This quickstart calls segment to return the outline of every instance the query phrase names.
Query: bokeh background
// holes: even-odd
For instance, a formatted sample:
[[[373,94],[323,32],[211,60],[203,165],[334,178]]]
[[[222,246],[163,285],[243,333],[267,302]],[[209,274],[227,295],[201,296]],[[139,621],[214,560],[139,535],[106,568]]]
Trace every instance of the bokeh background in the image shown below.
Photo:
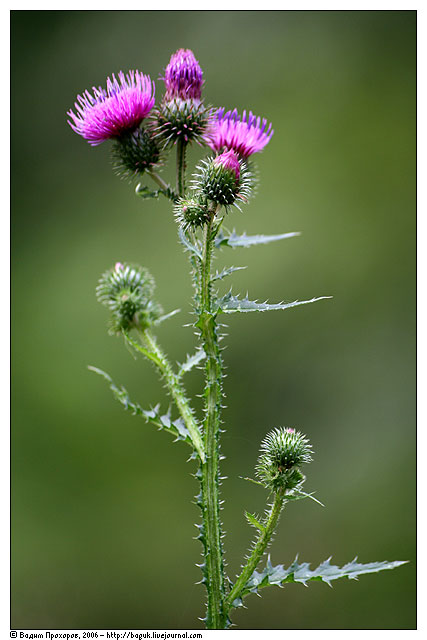
[[[67,126],[65,113],[83,89],[102,84],[111,72],[138,68],[157,80],[157,96],[162,94],[161,72],[177,47],[192,48],[205,73],[205,99],[213,104],[250,109],[274,122],[275,135],[257,160],[261,180],[256,198],[242,213],[232,212],[228,227],[251,233],[302,232],[301,237],[250,249],[223,250],[216,265],[249,265],[233,277],[233,290],[273,301],[332,295],[334,299],[283,312],[230,316],[225,350],[227,409],[225,413],[223,511],[228,569],[233,576],[254,533],[244,520],[244,510],[263,511],[265,492],[238,477],[252,475],[260,441],[273,425],[297,426],[311,438],[316,454],[306,484],[326,505],[325,509],[308,500],[288,506],[272,549],[272,562],[289,564],[296,555],[315,566],[329,556],[340,565],[358,556],[361,561],[408,559],[411,563],[394,571],[334,583],[333,590],[320,583],[268,589],[232,617],[239,628],[283,629],[410,629],[415,627],[415,154],[416,13],[412,11],[197,11],[13,11],[11,15],[12,71],[12,251],[13,323],[12,628],[202,628],[205,594],[198,582],[201,545],[192,539],[200,515],[191,501],[198,489],[186,447],[122,410],[102,380],[87,370],[88,363],[106,370],[145,407],[168,398],[149,363],[133,359],[120,340],[106,335],[106,310],[96,303],[94,290],[99,274],[118,260],[140,262],[156,277],[158,297],[166,310],[183,309],[157,331],[160,341],[175,362],[194,350],[195,338],[188,324],[191,292],[187,261],[179,246],[168,202],[138,200],[131,185],[112,174],[108,144],[93,149]],[[188,390],[193,395],[201,391],[200,371],[188,374]],[[190,156],[190,167],[202,155],[196,149]]]

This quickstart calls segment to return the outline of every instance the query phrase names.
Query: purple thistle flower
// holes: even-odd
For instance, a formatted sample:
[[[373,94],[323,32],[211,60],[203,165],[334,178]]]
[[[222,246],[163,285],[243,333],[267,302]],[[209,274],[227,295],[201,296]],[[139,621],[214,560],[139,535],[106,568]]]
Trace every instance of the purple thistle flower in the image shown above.
[[[112,80],[108,77],[106,91],[100,87],[93,87],[93,97],[87,89],[82,95],[78,95],[75,104],[77,115],[71,110],[67,112],[73,122],[67,120],[72,129],[84,138],[93,146],[101,144],[105,140],[119,137],[123,134],[137,128],[141,122],[149,113],[154,105],[154,85],[148,76],[138,71],[129,71],[126,77],[121,70],[117,79],[113,73]]]
[[[248,117],[245,110],[241,118],[236,109],[226,112],[222,106],[216,113],[212,124],[206,136],[206,141],[209,146],[217,152],[224,149],[233,150],[238,153],[244,158],[247,158],[254,153],[262,150],[270,140],[274,132],[271,124],[267,127],[267,119],[254,116],[250,111]]]
[[[187,49],[179,49],[171,56],[170,61],[165,70],[164,80],[166,88],[165,100],[169,101],[175,98],[200,100],[203,81],[203,73],[199,64],[191,50]]]
[[[239,181],[240,175],[240,166],[237,154],[233,150],[229,150],[214,158],[213,164],[217,165],[221,165],[225,169],[230,171],[234,174],[237,181]]]

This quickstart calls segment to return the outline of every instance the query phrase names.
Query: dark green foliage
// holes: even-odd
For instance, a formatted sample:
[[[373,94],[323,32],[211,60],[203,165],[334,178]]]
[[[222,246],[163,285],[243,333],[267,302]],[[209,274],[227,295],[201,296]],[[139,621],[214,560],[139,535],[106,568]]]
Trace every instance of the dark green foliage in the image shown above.
[[[155,285],[154,280],[147,270],[141,267],[117,263],[115,267],[105,272],[102,276],[96,289],[97,299],[111,311],[110,326],[110,333],[117,333],[135,328],[145,329],[152,325],[162,314],[161,307],[152,300]]]
[[[134,131],[121,136],[114,144],[112,148],[113,165],[119,175],[132,176],[143,174],[145,170],[158,166],[160,162],[160,150],[152,132],[143,128],[139,128]]]

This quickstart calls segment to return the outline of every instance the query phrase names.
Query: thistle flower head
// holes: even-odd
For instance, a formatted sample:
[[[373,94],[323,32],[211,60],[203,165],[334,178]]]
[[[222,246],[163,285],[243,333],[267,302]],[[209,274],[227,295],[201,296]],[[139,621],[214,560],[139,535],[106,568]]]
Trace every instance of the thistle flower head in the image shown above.
[[[151,131],[143,127],[140,127],[135,130],[124,134],[114,142],[112,149],[113,166],[118,174],[131,177],[143,174],[145,170],[159,166],[161,162],[160,150],[156,140]]]
[[[193,53],[190,49],[179,49],[171,56],[170,61],[165,70],[164,80],[166,88],[165,100],[168,101],[175,98],[200,100],[203,81],[203,73],[200,66]]]
[[[181,139],[186,143],[194,141],[200,145],[205,142],[205,134],[211,122],[212,116],[210,107],[206,107],[200,100],[186,99],[175,97],[167,101],[162,101],[161,105],[153,112],[153,126],[156,137],[164,148],[174,145]]]
[[[206,142],[212,149],[218,152],[225,150],[233,150],[245,159],[254,153],[262,150],[270,140],[274,132],[271,123],[267,128],[267,120],[264,118],[257,117],[250,112],[248,116],[245,110],[241,117],[236,110],[225,112],[225,108],[219,108],[214,116],[212,122],[206,135]]]
[[[256,469],[256,474],[265,486],[274,490],[280,490],[291,491],[301,485],[305,478],[299,469],[300,464],[312,462],[312,448],[307,438],[301,433],[291,428],[280,427],[273,430],[266,436],[261,445],[261,450]]]
[[[93,146],[97,145],[108,139],[116,139],[124,134],[135,130],[149,113],[154,105],[154,85],[148,76],[138,71],[129,71],[126,75],[121,71],[118,75],[118,80],[113,73],[112,79],[107,78],[107,89],[93,87],[93,96],[87,89],[82,95],[78,95],[75,104],[76,113],[71,109],[66,114],[71,118],[68,122],[73,130],[80,135]]]
[[[96,289],[98,301],[105,305],[111,311],[110,333],[118,333],[123,330],[129,330],[133,328],[146,329],[163,313],[160,306],[152,300],[155,285],[151,274],[145,269],[136,265],[130,265],[117,262],[114,267],[103,274]]]
[[[228,207],[234,204],[237,206],[237,201],[246,202],[249,198],[251,192],[252,182],[252,174],[248,169],[246,164],[243,160],[239,160],[237,155],[232,149],[215,157],[202,160],[197,169],[198,173],[194,174],[193,185],[193,189],[201,196],[223,206]]]

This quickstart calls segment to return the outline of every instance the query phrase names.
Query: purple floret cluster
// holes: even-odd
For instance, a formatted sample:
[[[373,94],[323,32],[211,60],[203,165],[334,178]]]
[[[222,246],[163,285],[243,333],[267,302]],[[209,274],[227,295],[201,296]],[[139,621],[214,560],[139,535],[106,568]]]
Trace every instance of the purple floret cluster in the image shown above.
[[[258,117],[249,112],[248,117],[245,110],[241,118],[236,110],[225,112],[225,108],[220,108],[216,113],[212,124],[207,134],[207,142],[210,147],[218,153],[224,149],[233,150],[239,154],[245,159],[254,153],[262,150],[270,140],[274,132],[271,124],[267,127],[267,119]]]
[[[76,114],[71,110],[67,112],[72,121],[68,121],[73,130],[94,146],[98,145],[108,139],[118,138],[125,133],[135,130],[147,116],[155,104],[155,88],[149,77],[137,71],[129,71],[127,75],[122,72],[118,73],[118,80],[113,73],[112,79],[107,78],[107,90],[93,87],[93,95],[86,90],[83,94],[78,96],[75,104]]]
[[[228,111],[223,107],[216,109],[204,106],[202,98],[203,72],[192,51],[188,49],[179,49],[172,55],[164,73],[165,92],[159,107],[153,110],[155,99],[154,85],[149,76],[137,71],[130,71],[125,75],[121,70],[117,78],[113,75],[106,82],[106,89],[93,87],[92,94],[87,90],[77,97],[74,110],[67,111],[71,128],[92,145],[98,145],[109,138],[123,143],[128,135],[136,131],[146,117],[151,115],[145,130],[153,145],[165,148],[169,144],[176,144],[181,138],[186,144],[193,141],[206,144],[214,150],[225,164],[235,172],[239,171],[238,160],[247,160],[252,154],[262,151],[273,135],[272,125],[265,119],[244,111],[240,116],[236,109]],[[145,160],[144,167],[151,165],[143,153]]]
[[[180,49],[171,56],[170,61],[165,70],[164,80],[166,88],[165,100],[170,100],[176,98],[196,100],[200,100],[203,83],[203,73],[201,68],[192,51],[188,49]]]

